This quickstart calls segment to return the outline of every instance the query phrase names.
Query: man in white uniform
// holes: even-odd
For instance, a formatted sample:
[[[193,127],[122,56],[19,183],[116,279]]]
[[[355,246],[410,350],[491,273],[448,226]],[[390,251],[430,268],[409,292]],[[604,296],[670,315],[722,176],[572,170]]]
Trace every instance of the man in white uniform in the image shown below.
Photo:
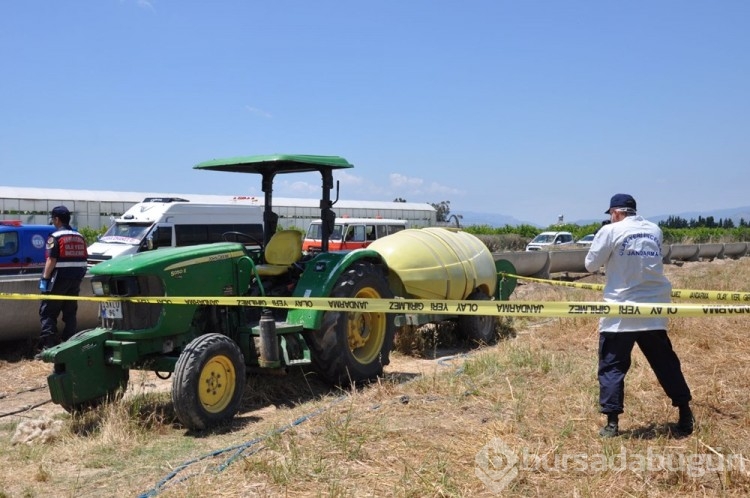
[[[614,437],[619,434],[618,421],[623,409],[625,376],[631,364],[631,354],[634,343],[638,344],[665,392],[679,410],[679,419],[676,427],[677,433],[685,435],[692,433],[694,421],[690,406],[691,394],[682,372],[680,362],[667,335],[667,318],[659,316],[635,317],[602,317],[599,324],[599,363],[598,372],[601,412],[607,415],[607,425],[600,430],[601,437]],[[671,284],[663,274],[662,251],[662,231],[657,225],[636,214],[636,200],[628,194],[616,194],[611,198],[610,207],[605,213],[610,215],[610,223],[602,226],[596,234],[585,260],[587,271],[594,272],[605,266],[606,282],[604,289],[604,301],[615,303],[667,303],[671,301]]]

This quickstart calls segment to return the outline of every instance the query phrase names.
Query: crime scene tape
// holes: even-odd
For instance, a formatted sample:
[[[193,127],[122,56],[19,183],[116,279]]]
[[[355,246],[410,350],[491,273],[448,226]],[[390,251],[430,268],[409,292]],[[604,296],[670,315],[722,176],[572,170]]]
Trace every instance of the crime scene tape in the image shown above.
[[[671,295],[672,298],[698,299],[737,302],[750,302],[750,292],[714,291],[698,290],[673,289]],[[524,280],[571,288],[575,288],[600,291],[604,290],[604,284],[599,284],[581,283],[544,279],[522,276],[501,272],[499,275],[520,280]]]
[[[673,303],[617,303],[595,302],[554,302],[447,300],[342,298],[311,297],[301,298],[294,297],[266,298],[177,296],[169,297],[78,297],[51,295],[44,295],[43,299],[73,300],[107,302],[132,302],[138,304],[230,306],[243,306],[353,312],[378,312],[408,314],[436,314],[498,316],[534,316],[557,317],[586,316],[614,316],[631,317],[674,316],[691,317],[739,314],[750,315],[750,305],[677,304]],[[12,294],[2,293],[0,299],[41,299],[39,294]]]

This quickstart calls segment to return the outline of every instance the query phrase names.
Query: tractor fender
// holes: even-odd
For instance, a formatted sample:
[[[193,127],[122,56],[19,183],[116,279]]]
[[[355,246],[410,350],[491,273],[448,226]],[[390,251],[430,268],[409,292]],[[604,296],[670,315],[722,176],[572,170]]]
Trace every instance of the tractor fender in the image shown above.
[[[382,258],[377,252],[364,248],[348,252],[334,252],[322,253],[306,263],[305,268],[294,291],[293,296],[302,298],[313,297],[327,297],[331,295],[335,284],[339,278],[350,266],[356,262],[364,260],[383,267],[387,274],[387,266]],[[286,322],[300,325],[309,330],[316,330],[320,328],[325,311],[321,310],[297,309],[290,309]]]

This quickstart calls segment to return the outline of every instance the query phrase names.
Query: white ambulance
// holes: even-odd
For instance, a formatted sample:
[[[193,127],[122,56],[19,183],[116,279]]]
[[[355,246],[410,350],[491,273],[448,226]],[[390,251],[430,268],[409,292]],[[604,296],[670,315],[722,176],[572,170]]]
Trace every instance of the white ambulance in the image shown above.
[[[246,235],[251,238],[234,235],[229,239],[249,244],[253,244],[253,239],[260,244],[263,239],[262,206],[234,204],[208,204],[192,203],[184,199],[167,197],[169,198],[148,198],[130,208],[119,218],[115,219],[113,224],[97,241],[88,247],[88,266],[116,257],[158,248],[195,245],[226,240],[225,234],[232,232]]]
[[[404,220],[375,218],[336,218],[329,242],[329,251],[352,250],[366,247],[372,242],[391,234],[404,230],[408,227],[408,222]],[[315,220],[310,225],[303,241],[303,251],[308,252],[320,251],[322,244],[322,220]]]

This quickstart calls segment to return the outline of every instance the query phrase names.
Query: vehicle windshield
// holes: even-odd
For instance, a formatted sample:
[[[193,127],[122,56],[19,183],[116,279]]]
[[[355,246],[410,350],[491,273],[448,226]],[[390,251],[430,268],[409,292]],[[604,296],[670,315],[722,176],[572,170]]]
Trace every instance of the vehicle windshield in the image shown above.
[[[551,243],[554,241],[555,235],[553,234],[540,234],[534,238],[531,242],[534,243]]]
[[[114,223],[99,240],[102,242],[119,243],[133,245],[137,245],[141,242],[151,226],[152,226],[152,223]]]
[[[322,225],[319,223],[312,223],[308,229],[306,237],[307,239],[318,240],[322,240]],[[341,224],[336,224],[329,240],[341,240],[342,236],[343,228]]]
[[[580,240],[585,242],[588,241],[593,241],[593,240],[595,236],[594,234],[590,234],[585,236]]]

